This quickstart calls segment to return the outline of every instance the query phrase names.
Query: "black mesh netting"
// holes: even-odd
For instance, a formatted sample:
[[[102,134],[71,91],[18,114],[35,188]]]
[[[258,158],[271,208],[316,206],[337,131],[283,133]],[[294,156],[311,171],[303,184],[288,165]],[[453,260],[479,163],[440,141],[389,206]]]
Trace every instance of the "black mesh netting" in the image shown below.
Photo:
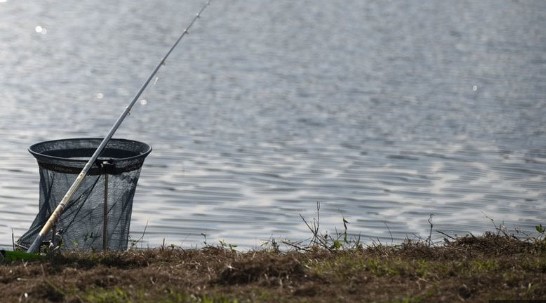
[[[48,242],[54,236],[62,239],[61,248],[71,249],[122,250],[127,249],[133,200],[141,168],[146,157],[151,151],[151,147],[145,143],[121,139],[111,139],[71,199],[54,228],[45,238]],[[40,179],[40,190],[39,211],[29,230],[17,241],[18,245],[25,248],[30,246],[58,204],[62,199],[103,139],[97,138],[77,138],[42,142],[31,146],[28,151],[38,160]]]

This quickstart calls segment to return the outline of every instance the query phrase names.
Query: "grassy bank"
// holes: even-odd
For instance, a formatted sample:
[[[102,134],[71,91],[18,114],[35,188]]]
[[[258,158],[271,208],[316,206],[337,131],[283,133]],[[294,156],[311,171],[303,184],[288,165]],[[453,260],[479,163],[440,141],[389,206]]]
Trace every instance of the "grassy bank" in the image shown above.
[[[258,251],[238,252],[221,245],[188,250],[172,247],[104,253],[63,253],[36,261],[3,262],[0,266],[0,293],[4,302],[130,302],[388,302],[486,302],[491,299],[546,299],[546,243],[545,239],[520,240],[505,234],[487,233],[480,237],[468,236],[450,240],[441,245],[431,245],[427,241],[407,242],[400,245],[386,246],[382,245],[343,247],[312,245],[281,251],[276,244]]]

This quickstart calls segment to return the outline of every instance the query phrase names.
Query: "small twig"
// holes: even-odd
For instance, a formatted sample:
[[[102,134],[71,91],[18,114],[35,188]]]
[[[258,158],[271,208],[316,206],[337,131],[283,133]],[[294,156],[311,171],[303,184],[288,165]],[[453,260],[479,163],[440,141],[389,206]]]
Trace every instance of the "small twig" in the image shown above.
[[[206,233],[201,233],[201,234],[204,238],[203,244],[206,246],[204,247],[208,246],[207,241],[207,237]]]
[[[391,245],[394,241],[393,236],[391,231],[386,221],[384,221],[384,223],[390,235],[391,239]]]
[[[432,235],[433,225],[432,220],[433,214],[430,214],[428,221],[428,222],[430,225],[429,235],[427,240],[428,244],[428,246],[430,246],[432,241]]]
[[[142,234],[140,238],[132,242],[135,244],[133,246],[140,242],[143,239],[147,229],[148,225],[148,221],[147,221],[144,229]]]
[[[317,230],[318,230],[320,222],[320,203],[318,200],[316,203],[317,207],[316,205],[317,211],[317,226],[316,224]]]
[[[444,232],[437,230],[435,231],[453,240],[457,240],[456,238],[451,236]]]
[[[361,233],[359,233],[355,241],[355,248],[360,248],[361,246]]]
[[[304,217],[300,214],[300,216],[303,221],[306,225],[313,235],[313,238],[311,239],[311,243],[316,243],[318,236],[318,230],[315,228],[310,226],[310,225]]]
[[[292,247],[299,251],[308,251],[308,248],[303,247],[295,243],[293,243],[289,241],[283,240],[282,243],[284,244]]]
[[[317,245],[327,247],[328,234],[324,234],[324,240],[319,233],[320,233],[320,202],[317,202],[317,219],[313,218],[313,221],[312,226],[300,213],[300,217],[306,225],[313,235],[313,237],[310,242],[311,245]]]
[[[315,220],[313,220],[314,232],[315,236],[314,239],[317,240],[322,243],[322,242],[319,236],[320,226],[320,203],[318,200],[316,203],[317,215],[317,219]]]
[[[491,221],[495,229],[496,230],[498,231],[499,229],[492,218],[487,215],[482,211],[482,213],[485,217]]]

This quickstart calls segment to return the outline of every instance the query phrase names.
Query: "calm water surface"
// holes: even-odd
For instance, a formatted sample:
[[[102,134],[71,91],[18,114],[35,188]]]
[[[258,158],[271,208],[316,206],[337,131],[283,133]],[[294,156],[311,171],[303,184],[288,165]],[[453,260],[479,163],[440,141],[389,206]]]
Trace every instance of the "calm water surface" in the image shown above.
[[[342,218],[349,220],[349,231],[365,240],[396,241],[417,235],[428,236],[428,215],[433,214],[434,228],[450,234],[477,233],[494,228],[490,220],[530,234],[538,223],[546,224],[546,1],[427,1],[234,0],[214,1],[169,59],[115,137],[142,140],[155,148],[143,168],[133,208],[132,239],[143,237],[142,246],[157,246],[163,242],[192,247],[204,244],[223,240],[246,248],[256,247],[271,238],[301,240],[311,236],[299,216],[316,217],[316,202],[321,202],[320,221],[323,230],[343,229]],[[7,246],[27,229],[38,210],[38,168],[27,149],[32,143],[60,138],[104,136],[157,63],[198,10],[204,1],[43,1],[2,0],[0,10],[0,245]]]

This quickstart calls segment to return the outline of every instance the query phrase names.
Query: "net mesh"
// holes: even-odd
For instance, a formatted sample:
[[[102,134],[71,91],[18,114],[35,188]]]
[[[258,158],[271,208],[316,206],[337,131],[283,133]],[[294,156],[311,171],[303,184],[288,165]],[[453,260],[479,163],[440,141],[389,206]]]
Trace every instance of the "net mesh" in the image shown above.
[[[54,227],[44,239],[55,243],[62,239],[61,249],[106,250],[127,250],[133,199],[143,163],[146,157],[151,151],[151,146],[141,142],[121,139],[111,139],[67,205]],[[89,159],[103,140],[99,138],[77,138],[42,142],[32,145],[28,150],[36,158],[39,166],[40,186],[39,212],[28,230],[17,242],[20,247],[28,248],[32,243]]]

